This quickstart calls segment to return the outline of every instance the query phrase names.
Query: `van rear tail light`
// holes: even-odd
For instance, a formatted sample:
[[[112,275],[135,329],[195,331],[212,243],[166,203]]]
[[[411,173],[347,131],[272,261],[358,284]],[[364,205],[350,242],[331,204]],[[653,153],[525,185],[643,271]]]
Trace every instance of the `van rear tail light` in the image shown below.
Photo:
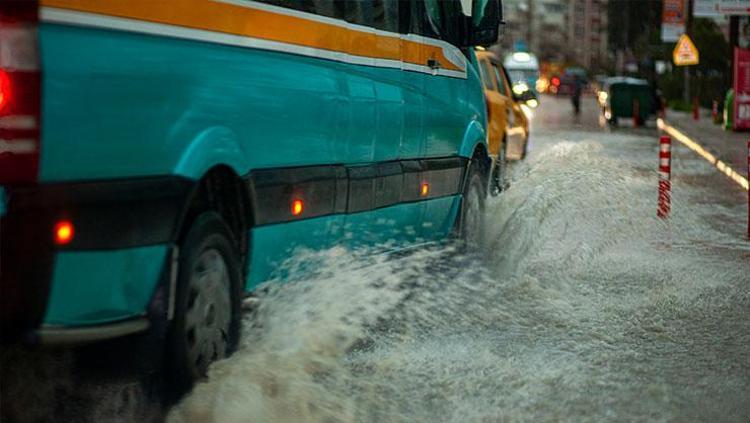
[[[41,97],[41,80],[39,66],[39,53],[37,37],[38,9],[38,1],[20,0],[1,0],[0,5],[0,184],[32,183],[37,180],[39,166]]]

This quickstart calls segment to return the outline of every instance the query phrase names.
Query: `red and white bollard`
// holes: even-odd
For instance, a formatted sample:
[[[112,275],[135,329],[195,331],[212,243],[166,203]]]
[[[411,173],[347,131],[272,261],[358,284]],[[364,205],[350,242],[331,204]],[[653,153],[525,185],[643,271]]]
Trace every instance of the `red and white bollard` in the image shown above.
[[[657,209],[657,216],[665,220],[669,215],[671,207],[671,138],[665,135],[660,137],[659,144],[659,191]]]
[[[719,109],[718,104],[719,104],[717,100],[713,100],[712,105],[712,122],[716,123],[718,122],[719,114]]]
[[[633,127],[638,127],[639,125],[639,102],[637,98],[633,99],[632,109],[633,123]]]

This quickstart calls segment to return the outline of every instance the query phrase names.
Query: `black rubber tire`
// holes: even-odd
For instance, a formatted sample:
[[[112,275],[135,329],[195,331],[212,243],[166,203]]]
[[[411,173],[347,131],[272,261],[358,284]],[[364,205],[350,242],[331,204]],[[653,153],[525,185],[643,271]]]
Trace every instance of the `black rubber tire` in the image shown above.
[[[528,147],[530,135],[530,131],[527,131],[526,138],[525,137],[522,153],[519,159],[523,160],[527,157],[528,151]]]
[[[493,197],[498,195],[508,188],[507,173],[507,140],[504,139],[497,159],[493,167],[492,172],[490,193]]]
[[[470,164],[469,171],[463,191],[460,210],[457,217],[456,226],[456,234],[459,241],[471,251],[480,247],[483,241],[483,237],[485,202],[487,195],[487,190],[484,183],[486,173],[482,172],[478,162],[474,161]],[[474,218],[478,220],[474,220],[468,213],[478,213]],[[478,225],[470,229],[469,225]]]
[[[233,239],[229,228],[218,213],[209,211],[201,214],[195,219],[181,244],[178,268],[178,274],[174,310],[174,317],[170,325],[167,339],[165,367],[167,371],[167,378],[177,395],[181,395],[189,391],[197,381],[204,377],[211,362],[227,357],[236,350],[239,342],[241,319],[241,275],[240,256],[231,240]],[[210,361],[192,364],[189,355],[189,344],[186,326],[187,314],[191,297],[190,278],[199,262],[199,259],[206,251],[217,251],[224,263],[229,282],[229,301],[231,306],[229,327],[227,333],[221,330],[225,344],[223,357],[213,357]]]

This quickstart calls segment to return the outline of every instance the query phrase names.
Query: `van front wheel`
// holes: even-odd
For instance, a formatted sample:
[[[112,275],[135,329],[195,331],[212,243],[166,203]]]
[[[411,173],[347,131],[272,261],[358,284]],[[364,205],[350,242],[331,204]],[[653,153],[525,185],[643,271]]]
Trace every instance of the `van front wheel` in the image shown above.
[[[469,173],[463,192],[458,220],[457,229],[458,238],[468,247],[472,249],[480,246],[482,241],[484,228],[484,213],[485,201],[487,192],[484,186],[482,174],[477,163],[474,162],[470,164]]]
[[[496,196],[508,188],[509,184],[508,185],[507,170],[508,169],[507,162],[507,144],[506,139],[503,139],[502,145],[498,154],[498,157],[494,164],[492,171],[491,185],[490,192],[492,196]]]
[[[176,388],[184,392],[190,389],[196,381],[205,377],[210,363],[228,356],[237,348],[240,330],[241,298],[241,275],[239,255],[231,241],[231,232],[220,216],[214,212],[205,212],[198,216],[181,244],[174,314],[169,333],[166,363]]]

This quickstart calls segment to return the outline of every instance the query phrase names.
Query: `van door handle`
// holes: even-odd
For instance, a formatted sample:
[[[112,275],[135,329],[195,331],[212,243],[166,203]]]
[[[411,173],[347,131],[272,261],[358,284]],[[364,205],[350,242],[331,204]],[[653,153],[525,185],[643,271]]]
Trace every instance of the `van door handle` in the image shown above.
[[[427,60],[427,66],[434,70],[439,69],[441,68],[441,64],[437,59],[431,58]]]

